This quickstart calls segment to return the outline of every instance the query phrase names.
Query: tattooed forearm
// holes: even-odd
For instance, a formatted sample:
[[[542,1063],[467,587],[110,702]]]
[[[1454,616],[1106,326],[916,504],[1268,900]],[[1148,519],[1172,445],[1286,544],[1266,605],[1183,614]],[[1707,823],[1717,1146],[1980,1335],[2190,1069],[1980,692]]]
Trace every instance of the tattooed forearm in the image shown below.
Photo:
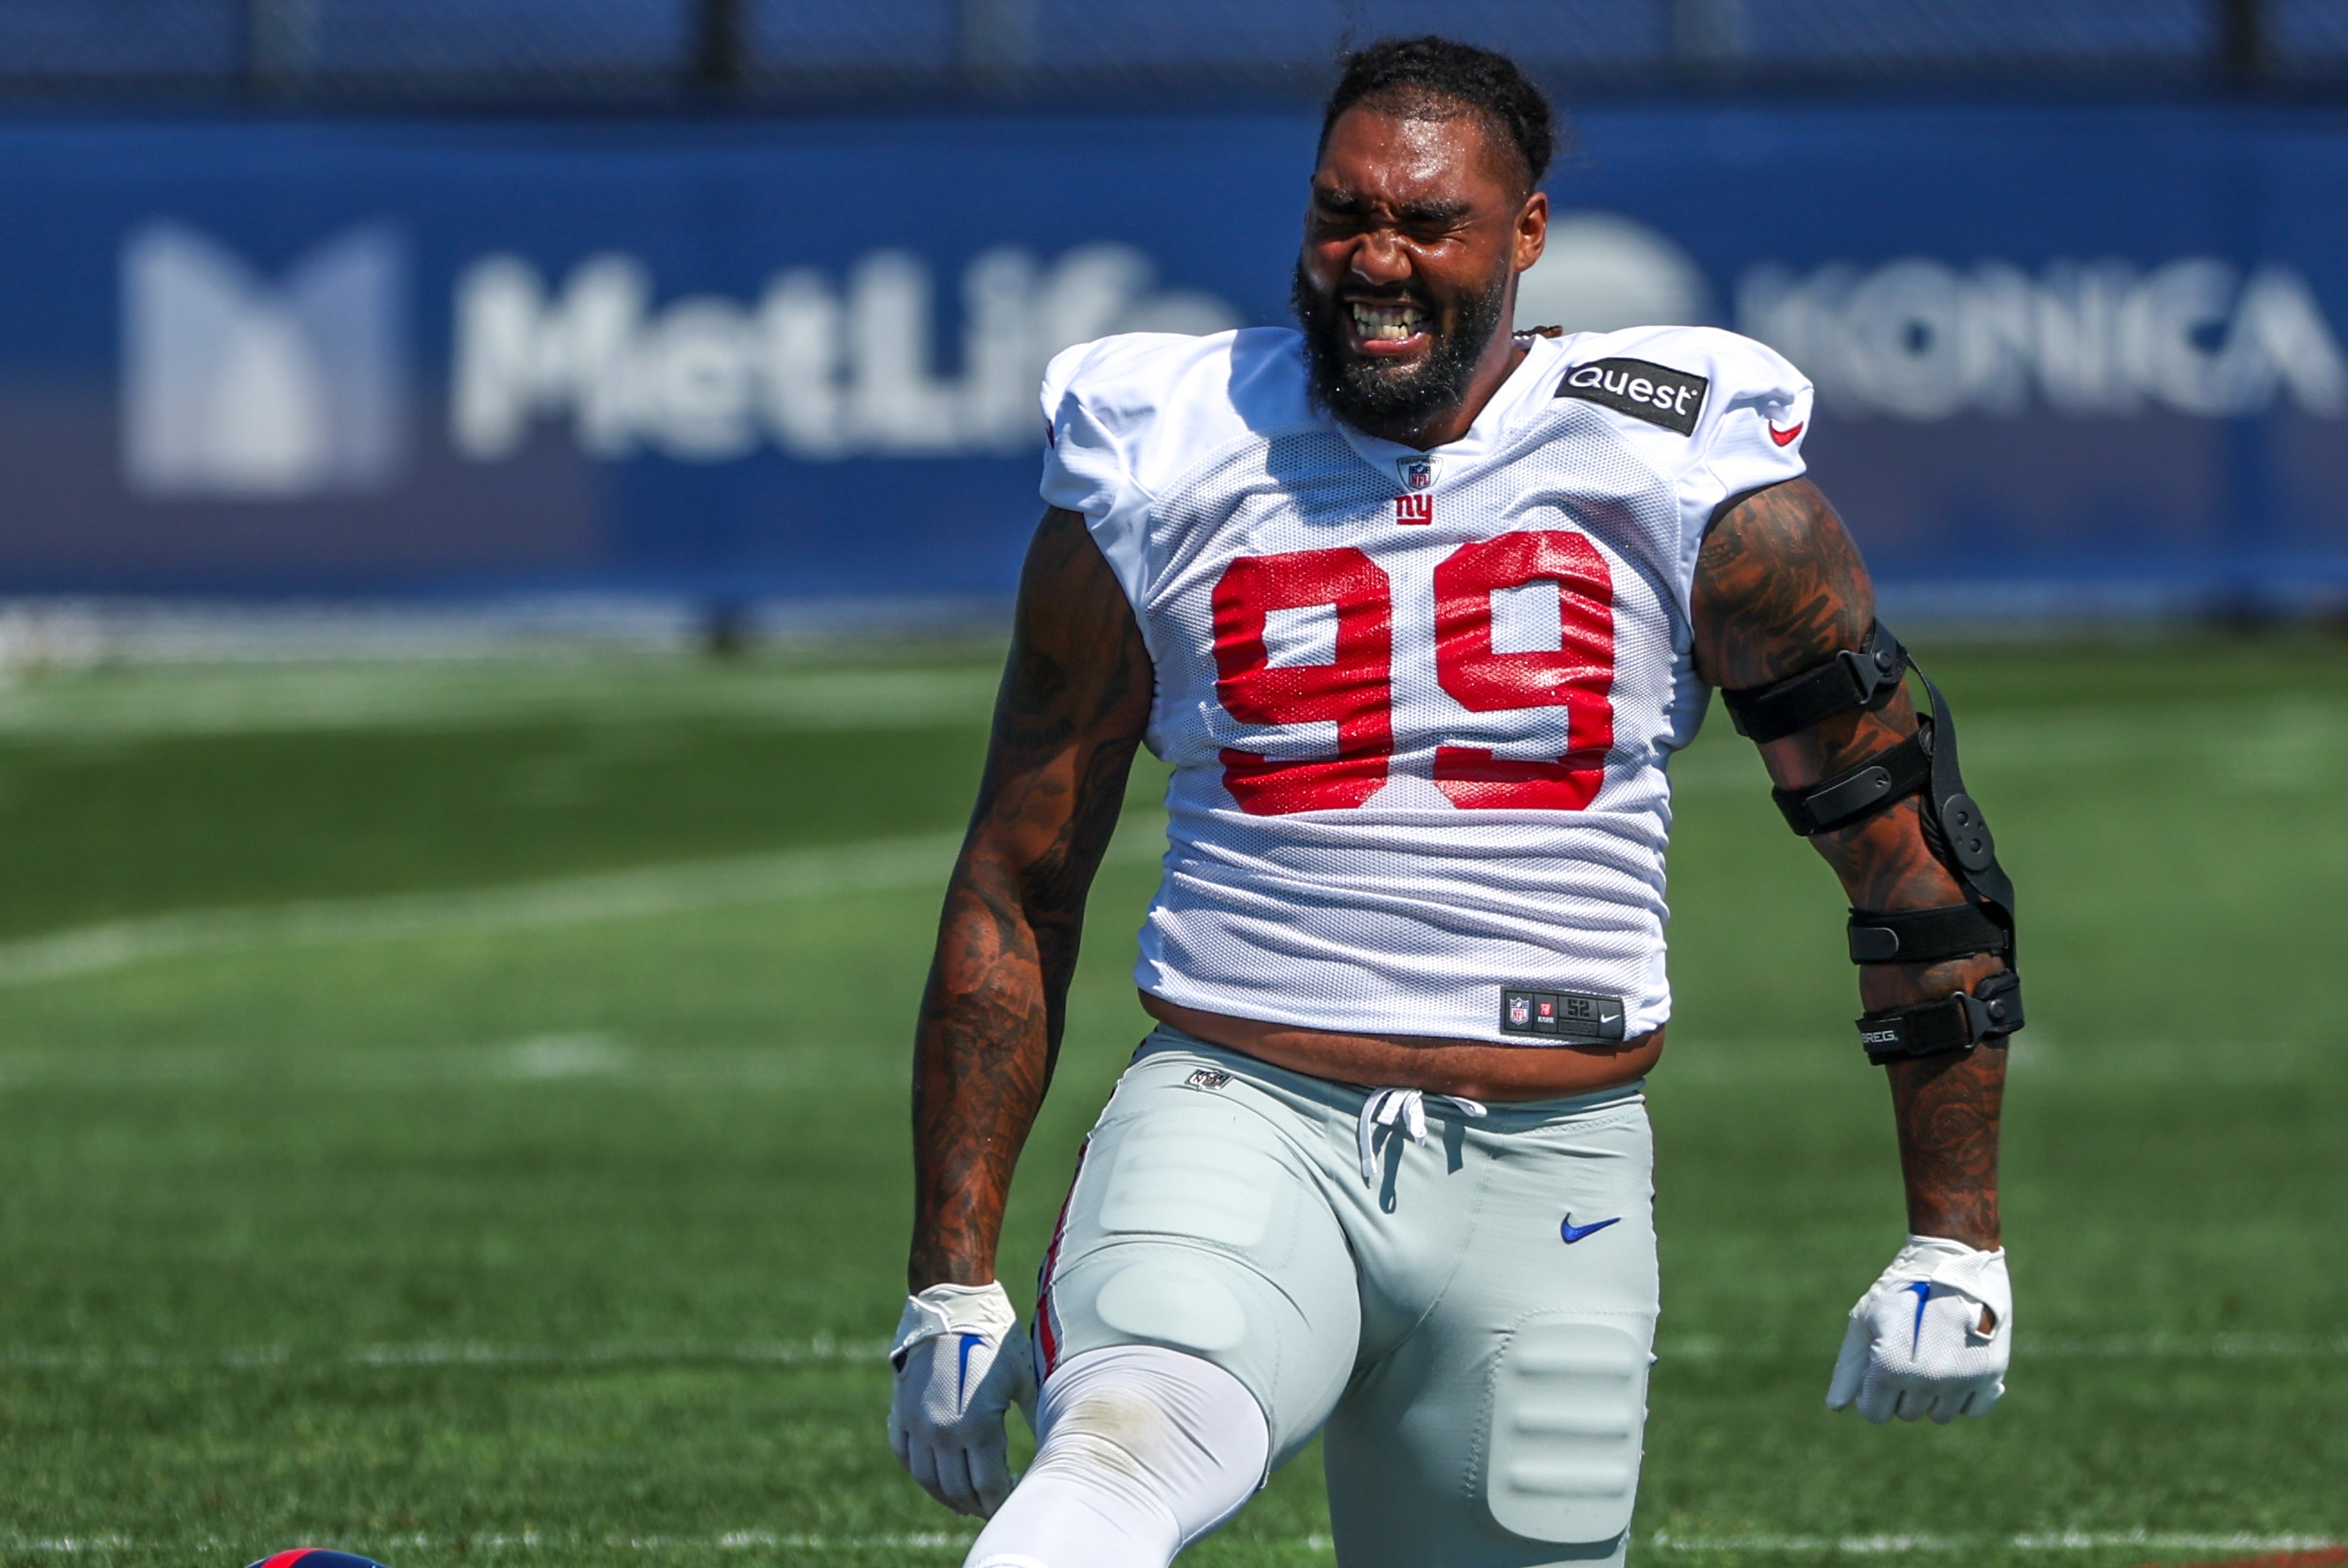
[[[1732,689],[1766,685],[1808,668],[1861,642],[1875,614],[1871,583],[1855,546],[1823,494],[1804,479],[1741,497],[1718,516],[1700,552],[1693,592],[1696,668],[1709,683]],[[1997,1233],[1996,1150],[2004,1052],[1985,1049],[1901,1064],[1890,1069],[1912,1231],[1993,1246]],[[1963,891],[1926,844],[1918,799],[1911,797],[1862,822],[1811,840],[1838,874],[1853,907],[1875,910],[1927,908],[1963,902]],[[1904,690],[1878,713],[1851,712],[1759,748],[1772,779],[1782,788],[1802,787],[1851,766],[1916,732],[1914,704]],[[2004,967],[2001,958],[1987,954],[1926,965],[1867,965],[1860,969],[1861,1006],[1871,1010],[1939,999]]]
[[[1907,1194],[1908,1224],[1910,1233],[1945,1237],[1986,1250],[1999,1246],[1998,1174],[2000,1107],[2007,1055],[2003,1049],[1978,1049],[1894,1064],[1889,1070]]]
[[[915,1291],[935,1283],[987,1283],[1015,1163],[1048,1085],[1064,1026],[1066,995],[1078,954],[1086,893],[1117,822],[1128,773],[1147,718],[1153,680],[1148,659],[1128,605],[1077,515],[1054,510],[1038,531],[1023,575],[1016,632],[997,704],[987,763],[969,833],[951,880],[916,1037],[913,1095],[916,1213],[908,1281]]]

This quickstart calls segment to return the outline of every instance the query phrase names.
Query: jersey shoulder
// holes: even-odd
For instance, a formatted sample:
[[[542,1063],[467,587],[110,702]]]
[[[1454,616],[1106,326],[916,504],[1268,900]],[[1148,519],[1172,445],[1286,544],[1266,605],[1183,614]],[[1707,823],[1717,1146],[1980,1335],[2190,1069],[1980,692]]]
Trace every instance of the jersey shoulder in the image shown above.
[[[1146,604],[1152,580],[1151,521],[1160,497],[1171,495],[1205,460],[1251,436],[1263,438],[1312,418],[1298,334],[1260,327],[1195,336],[1161,334],[1122,334],[1070,347],[1051,359],[1042,384],[1041,401],[1049,439],[1039,491],[1047,504],[1079,513],[1138,612]]]
[[[1607,410],[1634,432],[1641,426],[1684,438],[1691,463],[1728,449],[1765,444],[1768,452],[1793,457],[1807,427],[1812,391],[1808,380],[1786,358],[1765,344],[1717,327],[1647,326],[1571,335],[1561,342],[1566,368],[1555,394]]]
[[[1311,420],[1299,335],[1285,328],[1243,328],[1200,336],[1151,333],[1122,334],[1075,346],[1053,356],[1043,380],[1040,399],[1055,449],[1068,441],[1114,447],[1129,480],[1156,492],[1200,458],[1251,432],[1264,434]]]

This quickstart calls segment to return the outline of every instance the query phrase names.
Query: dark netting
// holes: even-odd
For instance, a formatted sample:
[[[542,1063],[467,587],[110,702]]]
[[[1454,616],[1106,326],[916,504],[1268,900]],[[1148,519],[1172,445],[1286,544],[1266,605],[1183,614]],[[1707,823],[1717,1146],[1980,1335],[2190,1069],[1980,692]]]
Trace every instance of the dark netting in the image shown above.
[[[1578,98],[1653,89],[2024,82],[2106,89],[2197,83],[2296,89],[2348,83],[2348,0],[0,0],[0,92],[139,95],[160,89],[303,97],[317,101],[606,101],[718,95],[780,107],[853,102],[901,108],[1005,99],[1092,108],[1252,97],[1308,99],[1327,86],[1340,48],[1379,36],[1436,30],[1507,51]]]
[[[503,0],[490,5],[477,0],[314,0],[283,7],[289,15],[286,65],[326,76],[502,76],[581,78],[675,76],[689,65],[693,44],[688,9],[667,0]]]
[[[81,81],[118,83],[128,87],[157,82],[231,78],[240,68],[245,51],[245,18],[240,0],[0,0],[0,76],[14,86]]]
[[[2014,67],[2047,72],[2079,68],[2188,67],[2211,56],[2218,44],[2218,8],[2201,0],[1972,0],[1962,5],[1885,5],[1879,0],[1748,0],[1743,5],[1714,7],[1735,14],[1741,26],[1730,43],[1736,55],[1762,69],[1779,65],[1879,71],[1910,68]]]

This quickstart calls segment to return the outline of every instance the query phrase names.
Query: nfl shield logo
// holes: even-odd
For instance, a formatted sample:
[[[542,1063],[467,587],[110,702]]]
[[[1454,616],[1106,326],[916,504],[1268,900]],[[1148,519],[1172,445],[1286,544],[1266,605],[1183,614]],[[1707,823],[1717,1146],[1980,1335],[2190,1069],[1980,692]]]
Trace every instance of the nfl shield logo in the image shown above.
[[[1515,1026],[1522,1026],[1528,1023],[1530,1017],[1530,1008],[1529,997],[1513,996],[1509,999],[1509,1022]]]
[[[1416,493],[1431,490],[1436,479],[1436,464],[1434,459],[1420,457],[1396,459],[1396,466],[1402,482],[1406,490]]]

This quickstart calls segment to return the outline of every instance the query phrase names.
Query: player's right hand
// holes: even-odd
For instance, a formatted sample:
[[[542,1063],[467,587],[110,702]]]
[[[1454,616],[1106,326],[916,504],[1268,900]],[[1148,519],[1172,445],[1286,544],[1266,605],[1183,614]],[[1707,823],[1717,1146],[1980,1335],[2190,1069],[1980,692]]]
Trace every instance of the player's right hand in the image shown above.
[[[2012,1297],[2003,1249],[1983,1252],[1950,1239],[1913,1236],[1852,1310],[1826,1399],[1829,1411],[1856,1404],[1860,1415],[1872,1423],[1925,1417],[1943,1424],[1959,1415],[1983,1416],[2003,1393],[2003,1377],[2010,1363]]]
[[[940,1501],[963,1514],[990,1518],[1009,1496],[1014,1481],[1009,1470],[1004,1413],[1015,1401],[1033,1423],[1035,1387],[1030,1343],[1017,1329],[1015,1311],[999,1283],[980,1286],[938,1284],[908,1298],[891,1353],[894,1381],[888,1427],[891,1447],[916,1481]]]

